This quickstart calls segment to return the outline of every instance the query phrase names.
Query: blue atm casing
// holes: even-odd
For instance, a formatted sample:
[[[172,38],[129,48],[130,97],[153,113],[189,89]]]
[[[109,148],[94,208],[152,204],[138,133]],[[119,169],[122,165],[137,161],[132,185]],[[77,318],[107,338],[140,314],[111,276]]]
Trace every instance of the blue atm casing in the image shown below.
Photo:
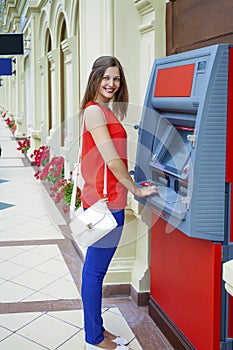
[[[229,44],[221,44],[207,47],[192,51],[155,60],[152,70],[146,94],[139,131],[137,152],[134,178],[139,187],[151,182],[159,186],[159,195],[154,195],[145,200],[137,199],[143,204],[147,206],[170,224],[189,236],[209,240],[223,242],[225,237],[225,228],[227,217],[225,202],[228,194],[225,171],[226,167],[226,136],[227,122],[228,76]]]

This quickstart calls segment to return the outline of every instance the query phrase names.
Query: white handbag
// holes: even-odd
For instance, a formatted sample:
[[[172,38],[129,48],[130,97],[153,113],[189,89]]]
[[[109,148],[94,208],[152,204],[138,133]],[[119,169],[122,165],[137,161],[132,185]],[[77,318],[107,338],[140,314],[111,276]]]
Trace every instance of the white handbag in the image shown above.
[[[80,161],[81,149],[82,145],[80,144],[79,156],[78,162],[75,167],[74,172],[74,182],[71,201],[70,208],[70,216],[71,220],[70,227],[73,237],[80,245],[85,246],[90,246],[102,238],[117,226],[117,222],[109,209],[107,203],[107,167],[105,162],[104,173],[104,177],[103,198],[99,200],[91,206],[85,210],[82,208],[80,208],[75,211],[76,192],[78,180],[80,165]]]
[[[84,211],[82,208],[82,210],[78,209],[74,219],[71,221],[70,226],[74,238],[76,242],[83,246],[90,246],[102,238],[117,226],[117,223],[114,217],[108,207],[105,199],[101,199]]]

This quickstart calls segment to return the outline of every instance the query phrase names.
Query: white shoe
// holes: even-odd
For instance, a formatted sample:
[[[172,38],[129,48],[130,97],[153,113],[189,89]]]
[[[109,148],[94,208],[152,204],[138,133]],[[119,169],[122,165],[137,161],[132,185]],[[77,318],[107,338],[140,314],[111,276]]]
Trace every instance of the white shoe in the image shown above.
[[[108,349],[103,349],[94,345],[87,343],[86,344],[86,350],[106,350]],[[130,349],[126,346],[122,345],[117,345],[117,347],[113,350],[128,350]]]
[[[120,336],[115,337],[117,338],[110,340],[113,342],[118,344],[119,345],[128,345],[129,343],[130,342],[126,339]]]

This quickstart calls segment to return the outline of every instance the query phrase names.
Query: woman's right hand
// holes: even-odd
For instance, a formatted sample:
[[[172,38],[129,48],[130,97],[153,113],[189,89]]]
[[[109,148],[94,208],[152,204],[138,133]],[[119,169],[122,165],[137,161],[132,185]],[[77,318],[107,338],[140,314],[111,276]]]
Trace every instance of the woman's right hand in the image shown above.
[[[153,185],[152,186],[148,186],[140,188],[137,188],[134,194],[136,197],[141,198],[147,197],[155,194],[158,194],[158,190],[157,186]]]

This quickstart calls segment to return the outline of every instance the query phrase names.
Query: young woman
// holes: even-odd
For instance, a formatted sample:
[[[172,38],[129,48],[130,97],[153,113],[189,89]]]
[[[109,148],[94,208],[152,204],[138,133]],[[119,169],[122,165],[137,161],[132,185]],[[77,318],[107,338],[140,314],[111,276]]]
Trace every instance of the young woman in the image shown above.
[[[120,239],[124,223],[124,209],[127,203],[127,191],[138,197],[145,197],[157,193],[156,185],[145,188],[138,188],[133,181],[127,170],[127,135],[120,121],[126,116],[128,101],[128,91],[124,73],[121,64],[115,57],[107,56],[101,56],[94,63],[88,81],[86,91],[81,106],[82,115],[84,122],[81,169],[85,182],[81,197],[83,207],[87,208],[103,196],[103,181],[105,163],[107,167],[107,187],[108,205],[118,223],[117,227],[106,236],[87,249],[82,276],[82,295],[86,346],[86,350],[97,350],[101,349],[112,350],[128,350],[128,341],[120,336],[110,333],[104,328],[101,313],[103,280]],[[111,101],[112,110],[108,107]]]

